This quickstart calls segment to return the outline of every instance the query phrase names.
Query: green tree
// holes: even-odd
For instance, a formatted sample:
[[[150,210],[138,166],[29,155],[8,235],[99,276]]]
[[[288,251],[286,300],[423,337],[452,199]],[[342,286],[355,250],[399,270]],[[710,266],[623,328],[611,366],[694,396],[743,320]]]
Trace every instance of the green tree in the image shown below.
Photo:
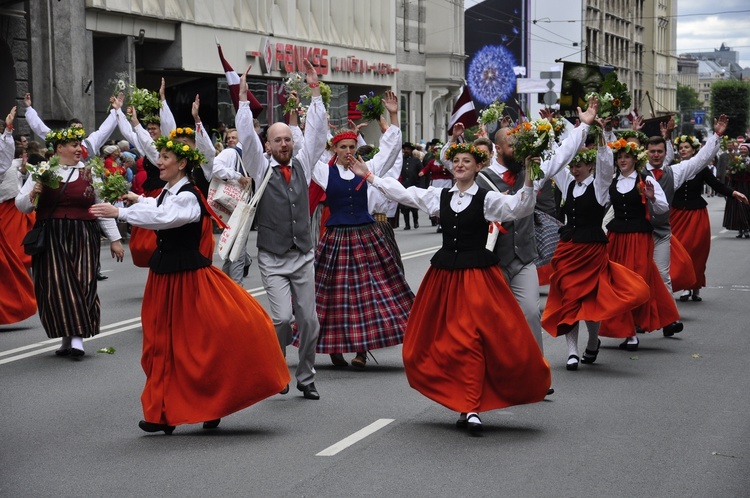
[[[696,91],[691,87],[683,85],[678,85],[677,90],[677,108],[684,114],[692,113],[692,111],[703,109],[703,106]]]
[[[716,118],[722,114],[724,114],[729,118],[729,122],[726,134],[731,137],[745,134],[750,116],[750,82],[746,82],[737,80],[722,80],[712,84],[711,91],[710,106],[712,118]]]

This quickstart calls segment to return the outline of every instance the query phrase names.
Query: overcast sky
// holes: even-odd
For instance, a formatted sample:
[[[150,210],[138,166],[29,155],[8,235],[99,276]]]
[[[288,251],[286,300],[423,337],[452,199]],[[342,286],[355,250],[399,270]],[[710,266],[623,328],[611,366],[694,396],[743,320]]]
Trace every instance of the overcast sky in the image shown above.
[[[687,52],[708,51],[719,48],[723,42],[729,47],[739,52],[740,64],[743,68],[750,67],[750,3],[746,0],[725,0],[710,2],[703,0],[672,0],[677,2],[678,11],[677,26],[677,42],[678,54]],[[684,14],[703,14],[710,11],[714,12],[741,11],[727,14],[688,16]]]

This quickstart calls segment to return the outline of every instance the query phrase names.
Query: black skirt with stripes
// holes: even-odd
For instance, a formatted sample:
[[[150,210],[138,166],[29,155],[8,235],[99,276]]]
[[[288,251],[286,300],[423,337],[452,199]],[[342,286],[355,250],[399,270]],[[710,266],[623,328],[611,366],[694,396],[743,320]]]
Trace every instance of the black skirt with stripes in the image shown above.
[[[32,258],[35,293],[41,322],[49,338],[71,337],[75,336],[90,337],[98,334],[100,327],[100,304],[97,292],[97,281],[96,276],[100,258],[100,230],[96,220],[82,220],[59,218],[46,220],[48,242],[46,251]]]
[[[733,197],[727,197],[725,211],[723,221],[723,227],[729,230],[750,230],[750,207],[743,204]],[[730,184],[731,187],[747,196],[750,196],[750,176],[744,175],[742,178],[733,178]]]

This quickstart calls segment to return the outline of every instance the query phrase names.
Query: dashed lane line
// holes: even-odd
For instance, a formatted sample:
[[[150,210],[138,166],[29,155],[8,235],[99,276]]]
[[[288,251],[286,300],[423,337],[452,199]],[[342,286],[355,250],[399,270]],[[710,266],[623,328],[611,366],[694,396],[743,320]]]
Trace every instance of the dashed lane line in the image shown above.
[[[333,456],[371,435],[393,422],[396,419],[379,419],[371,424],[356,432],[316,454],[316,456]]]

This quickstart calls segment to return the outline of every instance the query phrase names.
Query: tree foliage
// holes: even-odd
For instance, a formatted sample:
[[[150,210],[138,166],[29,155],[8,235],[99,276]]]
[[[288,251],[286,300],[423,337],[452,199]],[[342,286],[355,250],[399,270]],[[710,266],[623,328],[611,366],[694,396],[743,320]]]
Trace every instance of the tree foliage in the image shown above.
[[[678,85],[677,90],[677,107],[682,113],[686,113],[703,109],[703,105],[699,98],[698,92],[695,91],[692,87],[684,85]]]
[[[724,114],[729,118],[729,125],[726,134],[731,137],[734,137],[745,134],[750,116],[750,82],[746,82],[737,80],[722,80],[712,84],[711,89],[710,107],[712,119]]]

